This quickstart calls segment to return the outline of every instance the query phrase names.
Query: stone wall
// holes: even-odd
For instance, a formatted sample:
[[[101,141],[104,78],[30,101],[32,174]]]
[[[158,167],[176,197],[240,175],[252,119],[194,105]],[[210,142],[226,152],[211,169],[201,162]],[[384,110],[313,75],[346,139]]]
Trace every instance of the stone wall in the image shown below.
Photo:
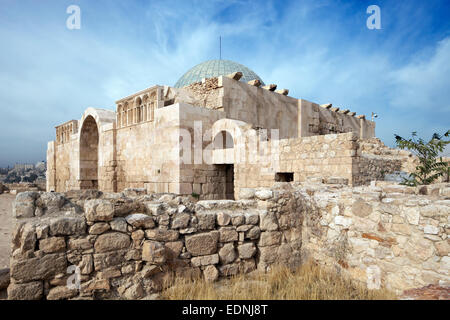
[[[450,240],[448,236],[450,232],[450,184],[431,185],[414,188],[388,184],[381,182],[369,187],[343,188],[332,188],[324,186],[310,187],[306,188],[312,204],[316,209],[310,219],[306,219],[303,229],[303,241],[302,252],[323,264],[334,266],[343,273],[367,284],[369,288],[385,287],[398,293],[405,289],[421,287],[431,284],[450,286]]]
[[[88,299],[92,298],[111,299],[139,299],[161,290],[165,280],[173,276],[202,276],[209,281],[243,272],[249,272],[257,268],[265,270],[277,261],[294,267],[300,264],[302,205],[300,199],[288,192],[259,191],[251,195],[254,200],[192,201],[195,199],[168,194],[157,194],[147,195],[145,189],[130,189],[120,194],[106,193],[88,190],[64,193],[25,192],[18,195],[14,204],[14,215],[18,221],[12,236],[12,254],[10,266],[11,283],[8,288],[8,299]],[[74,273],[79,275],[81,284],[78,288],[67,288],[67,281],[73,279]]]
[[[399,293],[404,290],[433,284],[450,287],[450,183],[413,188],[379,182],[372,186],[354,187],[320,184],[305,186],[298,183],[278,183],[272,188],[240,188],[240,201],[224,200],[211,200],[197,201],[193,198],[171,194],[146,194],[145,189],[128,189],[121,193],[105,193],[89,190],[64,193],[26,192],[17,195],[13,212],[18,221],[12,236],[11,283],[8,289],[9,299],[141,299],[161,290],[165,281],[174,276],[202,276],[208,281],[257,269],[265,272],[277,262],[294,268],[310,258],[324,266],[336,269],[343,275],[362,282],[372,289],[384,287]],[[80,287],[71,289],[66,286],[74,271],[79,272]]]

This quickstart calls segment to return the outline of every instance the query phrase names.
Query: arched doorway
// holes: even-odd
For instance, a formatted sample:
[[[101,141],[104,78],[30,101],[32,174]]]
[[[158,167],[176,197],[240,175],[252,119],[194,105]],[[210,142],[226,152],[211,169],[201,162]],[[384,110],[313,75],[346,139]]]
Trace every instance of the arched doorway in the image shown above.
[[[80,189],[98,189],[98,153],[99,135],[97,123],[93,117],[90,115],[84,120],[80,135]]]
[[[234,143],[232,135],[226,130],[221,130],[215,137],[213,141],[214,150],[222,153],[222,161],[218,161],[215,165],[219,173],[219,176],[222,180],[221,186],[223,187],[221,191],[222,197],[223,199],[227,199],[234,200]]]

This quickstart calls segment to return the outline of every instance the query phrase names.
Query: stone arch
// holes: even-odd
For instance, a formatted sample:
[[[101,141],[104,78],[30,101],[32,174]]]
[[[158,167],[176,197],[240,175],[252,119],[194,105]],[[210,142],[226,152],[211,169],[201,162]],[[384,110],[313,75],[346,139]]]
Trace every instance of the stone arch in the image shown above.
[[[80,130],[80,180],[80,189],[98,189],[99,153],[99,130],[98,125],[95,119],[92,115],[88,115],[84,120]]]

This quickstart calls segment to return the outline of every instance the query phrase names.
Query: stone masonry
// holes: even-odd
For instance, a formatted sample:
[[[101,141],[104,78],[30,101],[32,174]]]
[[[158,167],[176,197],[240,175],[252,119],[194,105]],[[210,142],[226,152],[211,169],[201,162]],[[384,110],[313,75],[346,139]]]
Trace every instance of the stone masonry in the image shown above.
[[[327,185],[317,181],[309,184],[277,182],[273,188],[240,188],[240,200],[197,200],[193,197],[170,194],[148,194],[145,189],[127,189],[120,193],[109,193],[92,190],[81,190],[64,193],[26,192],[18,194],[14,206],[14,212],[17,222],[12,239],[12,254],[10,266],[11,283],[8,288],[8,299],[140,299],[162,290],[165,280],[175,276],[203,276],[207,281],[255,270],[266,271],[273,265],[279,263],[294,268],[309,259],[340,271],[343,275],[362,282],[372,289],[383,287],[399,292],[403,290],[433,284],[450,286],[450,245],[448,235],[450,231],[450,184],[440,184],[414,188],[378,182],[370,186],[350,187],[338,181],[330,181]],[[67,287],[67,283],[80,285]]]

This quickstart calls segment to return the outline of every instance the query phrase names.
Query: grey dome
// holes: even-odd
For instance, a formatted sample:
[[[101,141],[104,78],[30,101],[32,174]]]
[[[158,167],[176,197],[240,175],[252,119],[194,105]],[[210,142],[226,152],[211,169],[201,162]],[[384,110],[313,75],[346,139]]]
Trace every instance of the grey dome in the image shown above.
[[[180,88],[191,84],[197,82],[201,82],[203,78],[212,78],[220,76],[224,76],[238,71],[242,72],[243,75],[240,81],[247,82],[256,79],[260,80],[261,84],[264,85],[264,83],[260,77],[255,73],[251,70],[245,66],[235,62],[228,60],[210,60],[199,64],[195,66],[189,70],[178,80],[174,86],[176,88]]]

